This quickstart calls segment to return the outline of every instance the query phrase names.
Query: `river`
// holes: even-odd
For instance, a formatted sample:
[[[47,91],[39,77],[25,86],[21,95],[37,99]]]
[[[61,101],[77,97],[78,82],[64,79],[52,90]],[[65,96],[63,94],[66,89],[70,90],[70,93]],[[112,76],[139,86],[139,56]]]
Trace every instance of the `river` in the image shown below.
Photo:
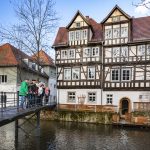
[[[110,125],[103,125],[93,124],[81,123],[61,122],[45,121],[41,121],[40,136],[37,136],[37,130],[33,130],[33,125],[27,123],[22,126],[22,129],[19,129],[18,142],[15,139],[15,130],[14,123],[0,127],[0,150],[150,150],[150,130],[142,129],[117,128]],[[26,132],[31,133],[29,135],[24,133],[22,130]]]

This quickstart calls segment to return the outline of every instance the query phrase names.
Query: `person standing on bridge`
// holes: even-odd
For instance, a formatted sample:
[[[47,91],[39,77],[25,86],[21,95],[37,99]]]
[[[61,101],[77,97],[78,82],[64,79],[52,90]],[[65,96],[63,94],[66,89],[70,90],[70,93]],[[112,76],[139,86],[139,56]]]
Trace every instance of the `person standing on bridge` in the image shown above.
[[[19,105],[21,110],[24,109],[23,106],[25,102],[27,94],[28,94],[28,87],[29,79],[24,80],[21,84],[21,86],[19,92],[19,97],[20,105]]]

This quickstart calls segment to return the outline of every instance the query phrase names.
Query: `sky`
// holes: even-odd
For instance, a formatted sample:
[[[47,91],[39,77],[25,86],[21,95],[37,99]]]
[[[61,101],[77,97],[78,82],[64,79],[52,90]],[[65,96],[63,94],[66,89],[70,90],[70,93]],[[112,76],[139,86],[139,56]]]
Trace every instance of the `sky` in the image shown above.
[[[84,16],[89,16],[96,20],[98,23],[100,22],[106,17],[116,4],[124,10],[128,15],[136,17],[146,16],[150,15],[150,11],[144,7],[138,7],[138,8],[134,5],[132,4],[136,4],[140,2],[142,0],[55,0],[56,4],[55,5],[55,9],[60,19],[59,22],[58,27],[66,27],[74,16],[78,9]],[[10,0],[0,0],[0,23],[2,23],[4,25],[15,24],[17,21],[13,8],[10,2]],[[51,41],[51,46],[55,38],[58,28],[57,28],[55,33],[53,35]],[[146,2],[149,2],[150,0],[146,0]]]

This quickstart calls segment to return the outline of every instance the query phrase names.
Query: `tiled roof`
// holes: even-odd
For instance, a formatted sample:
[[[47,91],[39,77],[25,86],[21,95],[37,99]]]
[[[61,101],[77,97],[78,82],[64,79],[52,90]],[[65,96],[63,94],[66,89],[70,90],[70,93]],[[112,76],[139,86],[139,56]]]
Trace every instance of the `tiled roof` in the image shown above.
[[[146,17],[134,18],[132,20],[132,29],[133,41],[143,40],[150,39],[150,16]]]
[[[0,47],[0,66],[15,66],[21,64],[22,60],[22,59],[26,58],[30,59],[30,57],[23,52],[11,45],[12,44],[7,43],[1,46]]]
[[[93,33],[93,35],[90,42],[98,42],[103,41],[103,31],[102,26],[104,22],[107,18],[115,9],[119,9],[127,18],[131,20],[131,36],[132,34],[131,42],[133,42],[145,40],[150,40],[150,16],[146,17],[134,18],[132,18],[123,11],[120,7],[116,5],[108,16],[104,19],[102,23],[97,23],[94,19],[85,17],[89,25],[92,29]],[[67,46],[68,40],[68,29],[64,27],[60,27],[59,29],[55,40],[53,46]]]
[[[60,27],[57,34],[53,45],[56,46],[54,45],[59,45],[59,46],[63,45],[67,45],[68,39],[68,35],[67,37],[68,30],[64,27]]]
[[[92,28],[93,34],[91,41],[91,42],[94,41],[92,42],[97,41],[101,41],[102,39],[102,25],[97,23],[94,19],[90,18],[88,19],[87,20],[87,21]],[[60,27],[59,29],[53,45],[54,46],[62,46],[67,45],[68,41],[68,34],[67,36],[68,32],[68,29],[64,27]]]
[[[39,56],[40,60],[39,58],[40,62],[40,65],[46,65],[55,66],[53,60],[45,51],[41,50],[39,52]],[[38,56],[38,53],[36,53],[36,54],[31,57],[36,60]]]

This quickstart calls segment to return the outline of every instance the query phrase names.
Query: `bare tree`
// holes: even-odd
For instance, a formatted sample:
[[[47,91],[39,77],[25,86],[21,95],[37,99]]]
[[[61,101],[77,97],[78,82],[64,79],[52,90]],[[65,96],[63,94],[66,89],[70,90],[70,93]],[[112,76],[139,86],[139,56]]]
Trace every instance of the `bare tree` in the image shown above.
[[[7,28],[2,25],[1,24],[0,31],[0,36],[1,40],[7,40],[12,43],[16,45],[20,49],[32,55],[37,53],[38,54],[36,57],[37,64],[40,64],[39,55],[39,53],[40,49],[48,47],[50,48],[50,43],[49,38],[52,33],[53,33],[58,21],[57,15],[54,9],[55,4],[53,0],[20,0],[22,1],[14,0],[10,0],[13,5],[18,19],[19,19],[19,23],[11,26],[9,29],[7,26]]]
[[[137,3],[133,3],[134,6],[139,7],[139,6],[143,6],[148,9],[150,9],[150,0],[141,0]]]

